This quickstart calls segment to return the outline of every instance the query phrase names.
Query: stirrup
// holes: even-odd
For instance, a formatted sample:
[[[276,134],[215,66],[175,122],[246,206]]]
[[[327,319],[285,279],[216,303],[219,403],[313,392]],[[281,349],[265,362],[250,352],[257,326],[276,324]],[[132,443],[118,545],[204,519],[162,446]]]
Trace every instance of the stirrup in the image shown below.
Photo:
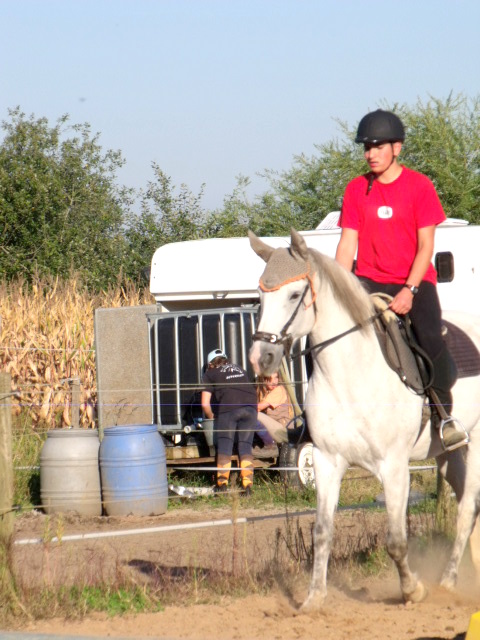
[[[470,441],[469,436],[463,424],[457,419],[449,415],[446,419],[441,419],[438,429],[439,433],[440,440],[444,451],[448,452],[452,451],[469,444]],[[443,435],[444,427],[452,422],[455,428],[456,423],[460,428],[455,430],[459,433],[463,432],[465,436],[462,440],[449,446],[445,444]]]

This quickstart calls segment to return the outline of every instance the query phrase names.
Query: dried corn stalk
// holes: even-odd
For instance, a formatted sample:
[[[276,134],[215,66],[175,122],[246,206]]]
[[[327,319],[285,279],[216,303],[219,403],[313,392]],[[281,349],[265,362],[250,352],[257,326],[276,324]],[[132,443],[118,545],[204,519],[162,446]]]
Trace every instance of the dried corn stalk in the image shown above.
[[[34,425],[45,422],[48,427],[71,425],[71,378],[80,379],[80,424],[84,427],[94,427],[96,423],[96,381],[94,343],[94,310],[99,307],[133,306],[151,303],[149,293],[132,285],[94,295],[87,292],[74,277],[67,281],[56,279],[38,280],[30,287],[21,279],[8,283],[0,281],[0,315],[2,319],[2,332],[0,344],[0,368],[11,373],[13,388],[20,391],[20,397],[12,399],[12,412],[17,415],[23,409],[29,412]]]

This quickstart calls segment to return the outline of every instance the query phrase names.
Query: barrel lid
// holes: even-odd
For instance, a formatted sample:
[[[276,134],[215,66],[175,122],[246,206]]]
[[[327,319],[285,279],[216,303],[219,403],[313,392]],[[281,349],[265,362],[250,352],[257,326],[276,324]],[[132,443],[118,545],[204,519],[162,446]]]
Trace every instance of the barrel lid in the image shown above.
[[[107,436],[119,436],[131,434],[137,434],[153,432],[158,432],[157,425],[153,424],[134,424],[130,425],[120,425],[108,427],[105,428],[103,433],[104,437]]]
[[[62,437],[98,437],[98,429],[76,428],[62,428],[60,429],[52,429],[47,432],[47,437],[51,438]]]

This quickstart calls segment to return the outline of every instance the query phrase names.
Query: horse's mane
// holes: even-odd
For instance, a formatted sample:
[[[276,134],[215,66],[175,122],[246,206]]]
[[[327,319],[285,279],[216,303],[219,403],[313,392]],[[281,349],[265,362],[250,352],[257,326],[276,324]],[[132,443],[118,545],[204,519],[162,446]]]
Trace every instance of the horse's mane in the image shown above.
[[[326,278],[329,282],[336,300],[342,305],[352,318],[355,324],[364,324],[371,316],[374,310],[370,297],[357,278],[334,260],[314,249],[309,249],[309,253],[313,256],[315,265],[321,279]]]

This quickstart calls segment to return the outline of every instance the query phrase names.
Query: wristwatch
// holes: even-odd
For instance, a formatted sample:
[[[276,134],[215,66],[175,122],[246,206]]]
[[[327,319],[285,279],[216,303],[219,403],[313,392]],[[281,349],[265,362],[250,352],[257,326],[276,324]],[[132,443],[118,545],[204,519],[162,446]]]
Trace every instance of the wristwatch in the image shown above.
[[[406,283],[402,286],[408,288],[411,292],[414,297],[417,293],[418,293],[419,289],[417,286]]]

